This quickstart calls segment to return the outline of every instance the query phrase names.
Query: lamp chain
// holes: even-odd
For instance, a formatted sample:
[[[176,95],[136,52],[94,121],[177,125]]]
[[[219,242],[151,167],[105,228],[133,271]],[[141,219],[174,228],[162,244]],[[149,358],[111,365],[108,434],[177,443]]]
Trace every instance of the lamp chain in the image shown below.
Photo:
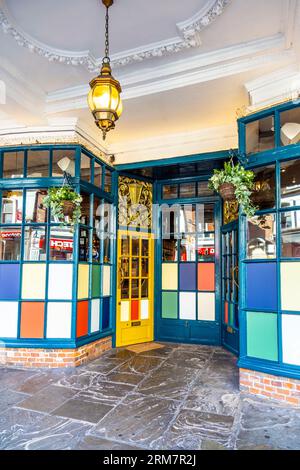
[[[106,13],[105,36],[105,55],[103,59],[103,63],[110,63],[109,50],[109,9],[110,8],[106,7]]]

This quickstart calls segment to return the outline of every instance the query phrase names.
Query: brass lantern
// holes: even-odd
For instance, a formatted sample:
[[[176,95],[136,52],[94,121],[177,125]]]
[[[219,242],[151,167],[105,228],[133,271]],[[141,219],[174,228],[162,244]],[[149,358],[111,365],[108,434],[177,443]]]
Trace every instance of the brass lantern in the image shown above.
[[[91,89],[88,96],[88,105],[94,117],[96,125],[102,130],[103,136],[103,140],[105,140],[107,132],[115,128],[115,123],[121,115],[123,109],[122,102],[120,95],[122,91],[120,83],[112,76],[109,54],[109,20],[108,9],[113,4],[113,0],[102,0],[102,3],[105,5],[106,9],[105,57],[103,59],[100,75],[91,80],[90,85]]]

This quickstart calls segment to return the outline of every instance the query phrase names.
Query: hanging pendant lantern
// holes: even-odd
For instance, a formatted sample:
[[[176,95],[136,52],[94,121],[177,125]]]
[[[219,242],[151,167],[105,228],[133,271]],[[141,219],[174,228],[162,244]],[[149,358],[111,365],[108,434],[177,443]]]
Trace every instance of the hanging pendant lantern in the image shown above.
[[[120,83],[112,76],[109,53],[109,16],[108,12],[109,8],[113,3],[113,0],[102,0],[102,2],[106,8],[105,55],[103,59],[100,75],[91,80],[90,85],[91,89],[88,96],[88,105],[94,117],[96,125],[102,130],[103,140],[105,140],[107,132],[115,128],[115,123],[121,115],[123,109],[122,102],[120,95],[122,91]]]

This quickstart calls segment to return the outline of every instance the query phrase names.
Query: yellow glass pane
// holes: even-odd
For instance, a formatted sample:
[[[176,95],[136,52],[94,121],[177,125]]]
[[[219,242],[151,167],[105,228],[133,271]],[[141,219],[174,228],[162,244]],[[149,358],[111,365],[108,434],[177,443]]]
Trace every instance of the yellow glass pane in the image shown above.
[[[89,292],[89,265],[79,264],[78,269],[78,284],[77,295],[78,299],[81,299],[88,298]]]
[[[177,264],[163,264],[162,267],[162,289],[165,290],[178,290],[178,268]]]
[[[46,278],[46,264],[37,264],[23,264],[22,291],[22,299],[29,299],[42,300],[45,298]]]

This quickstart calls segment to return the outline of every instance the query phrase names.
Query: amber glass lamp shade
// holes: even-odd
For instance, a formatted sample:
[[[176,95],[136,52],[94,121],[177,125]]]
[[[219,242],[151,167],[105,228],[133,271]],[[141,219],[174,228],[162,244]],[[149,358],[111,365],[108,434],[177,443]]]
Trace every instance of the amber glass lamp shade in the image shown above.
[[[105,140],[107,132],[108,132],[115,127],[115,123],[121,115],[123,110],[122,101],[120,95],[122,91],[120,84],[117,80],[112,77],[110,64],[106,62],[107,63],[103,63],[100,75],[93,79],[90,83],[91,89],[88,96],[88,105],[94,117],[96,125],[102,130],[103,136]]]

